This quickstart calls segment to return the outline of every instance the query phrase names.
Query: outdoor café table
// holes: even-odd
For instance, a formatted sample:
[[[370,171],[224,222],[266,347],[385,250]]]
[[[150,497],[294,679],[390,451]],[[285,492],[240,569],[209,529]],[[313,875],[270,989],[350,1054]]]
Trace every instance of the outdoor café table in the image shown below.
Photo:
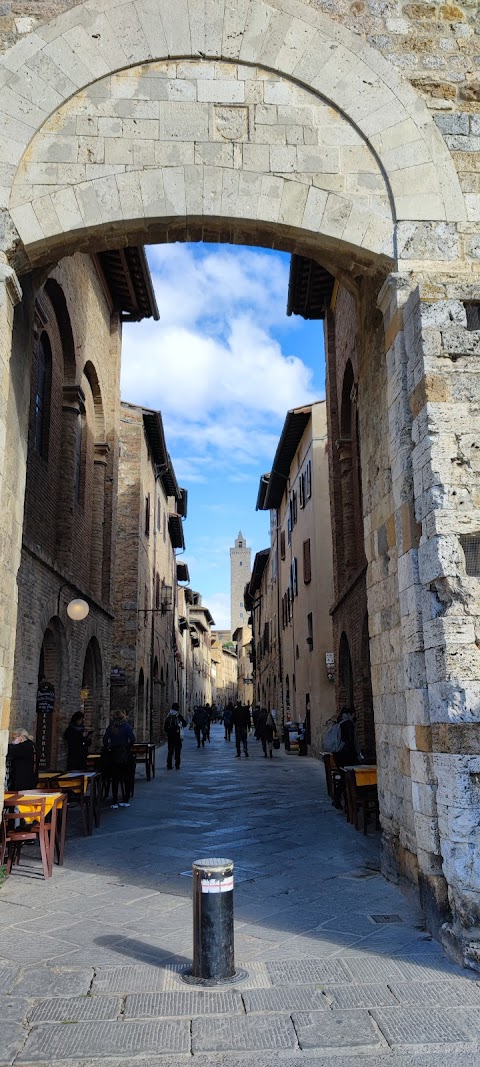
[[[52,771],[42,770],[38,772],[38,783],[37,788],[44,788],[48,790],[56,785],[57,780],[59,776],[62,772],[56,771]]]
[[[34,806],[40,800],[45,799],[45,815],[51,815],[50,821],[46,825],[48,836],[48,862],[50,874],[53,868],[55,846],[57,842],[58,861],[59,865],[63,864],[66,822],[67,797],[61,791],[44,791],[40,789],[33,789],[14,792],[6,792],[4,798],[4,804],[6,808],[16,810],[25,823],[29,822],[28,814],[34,810]],[[62,817],[59,837],[57,839],[57,816],[59,811],[62,811]]]
[[[364,824],[364,833],[366,833],[368,808],[368,801],[373,799],[377,805],[377,766],[370,764],[360,764],[358,765],[346,765],[344,768],[346,780],[347,814],[348,821],[358,829],[357,811],[360,804],[363,808]]]
[[[74,770],[58,775],[57,782],[58,788],[79,799],[83,818],[86,835],[91,835],[93,831],[93,824],[97,829],[100,825],[101,805],[101,792],[102,774],[96,771]]]
[[[146,742],[142,743],[135,743],[132,747],[132,751],[136,758],[136,765],[145,765],[146,779],[149,782],[151,777],[155,777],[155,744],[152,742]]]
[[[92,753],[87,756],[87,769],[92,770],[99,771],[101,766],[102,754],[100,753]]]

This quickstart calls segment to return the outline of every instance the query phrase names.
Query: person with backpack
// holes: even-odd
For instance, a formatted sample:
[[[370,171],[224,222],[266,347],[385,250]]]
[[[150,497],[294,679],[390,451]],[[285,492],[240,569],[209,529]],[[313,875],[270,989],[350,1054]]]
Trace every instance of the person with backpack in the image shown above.
[[[167,738],[167,769],[173,769],[173,762],[175,759],[175,768],[179,770],[181,761],[181,754],[183,739],[183,730],[187,724],[185,719],[179,712],[179,704],[174,701],[165,721],[164,728]]]
[[[360,757],[356,740],[355,727],[356,716],[354,709],[344,706],[340,711],[337,721],[325,733],[323,739],[323,749],[333,754],[337,770],[343,772],[343,768],[358,763]],[[340,810],[344,808],[343,802],[345,791],[345,774],[334,775],[334,782],[333,805]]]

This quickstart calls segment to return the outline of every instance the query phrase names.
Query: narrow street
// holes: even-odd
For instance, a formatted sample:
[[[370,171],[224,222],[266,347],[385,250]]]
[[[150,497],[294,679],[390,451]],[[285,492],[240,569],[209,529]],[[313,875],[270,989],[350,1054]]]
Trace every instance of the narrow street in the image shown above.
[[[379,833],[357,833],[333,807],[326,793],[322,764],[276,751],[272,760],[264,760],[260,744],[250,739],[250,759],[236,759],[234,743],[224,742],[222,727],[216,725],[206,749],[197,750],[193,733],[186,734],[181,771],[165,772],[165,749],[157,751],[157,776],[149,784],[139,774],[131,809],[103,810],[101,828],[90,838],[81,837],[79,815],[72,811],[64,869],[56,867],[49,883],[42,880],[39,861],[25,847],[22,862],[0,892],[1,957],[0,972],[0,1064],[111,1066],[135,1062],[147,1067],[178,1067],[192,1061],[202,1067],[347,1063],[354,1054],[356,1065],[407,1067],[472,1067],[480,1062],[480,983],[445,959],[438,945],[424,932],[420,911],[379,874]],[[203,855],[227,856],[235,861],[235,964],[249,971],[246,981],[207,991],[186,985],[181,979],[192,958],[191,862]]]

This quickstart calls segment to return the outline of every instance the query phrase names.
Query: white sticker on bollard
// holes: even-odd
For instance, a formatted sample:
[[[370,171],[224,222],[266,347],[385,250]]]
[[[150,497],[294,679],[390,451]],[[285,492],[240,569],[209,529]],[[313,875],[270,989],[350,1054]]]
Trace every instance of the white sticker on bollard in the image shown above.
[[[201,893],[220,893],[233,890],[234,884],[234,880],[233,875],[224,879],[218,880],[202,880],[201,885]]]

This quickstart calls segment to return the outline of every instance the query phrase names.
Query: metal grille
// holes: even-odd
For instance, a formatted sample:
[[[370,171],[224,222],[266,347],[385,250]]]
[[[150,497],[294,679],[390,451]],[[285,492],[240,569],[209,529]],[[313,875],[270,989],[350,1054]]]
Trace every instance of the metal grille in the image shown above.
[[[465,307],[467,319],[467,329],[470,331],[480,331],[480,303],[465,303]]]
[[[403,922],[403,919],[399,915],[395,914],[371,914],[370,917],[371,921],[376,924],[398,924]]]
[[[468,576],[480,578],[480,534],[474,535],[466,535],[460,536],[460,543],[464,553],[465,558],[466,572]]]

